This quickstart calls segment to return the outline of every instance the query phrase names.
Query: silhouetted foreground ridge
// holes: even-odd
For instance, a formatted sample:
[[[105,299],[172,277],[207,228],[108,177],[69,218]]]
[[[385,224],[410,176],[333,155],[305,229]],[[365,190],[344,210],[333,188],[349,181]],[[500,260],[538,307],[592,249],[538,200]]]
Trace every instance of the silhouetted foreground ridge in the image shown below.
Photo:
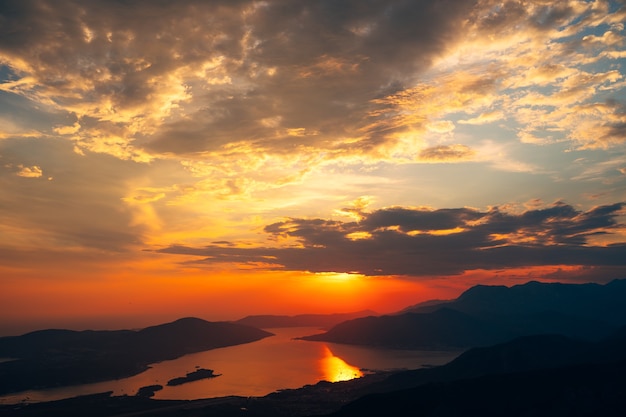
[[[106,394],[45,403],[33,404],[17,409],[7,406],[0,409],[0,414],[13,417],[99,416],[103,417],[133,415],[167,417],[184,416],[188,417],[231,416],[265,417],[331,415],[336,417],[395,416],[521,416],[559,417],[564,416],[622,416],[626,415],[626,338],[626,327],[599,342],[581,341],[558,335],[541,335],[525,337],[489,347],[471,349],[448,364],[440,367],[393,373],[371,375],[355,380],[338,383],[323,382],[298,389],[286,390],[257,398],[230,397],[190,401],[149,400],[138,397],[110,397]]]
[[[626,327],[620,329],[605,340],[595,343],[571,339],[556,335],[541,335],[522,338],[491,347],[471,349],[449,364],[436,368],[404,372],[392,375],[384,381],[369,386],[373,393],[351,403],[332,415],[336,417],[369,416],[542,416],[549,417],[574,416],[626,416]]]

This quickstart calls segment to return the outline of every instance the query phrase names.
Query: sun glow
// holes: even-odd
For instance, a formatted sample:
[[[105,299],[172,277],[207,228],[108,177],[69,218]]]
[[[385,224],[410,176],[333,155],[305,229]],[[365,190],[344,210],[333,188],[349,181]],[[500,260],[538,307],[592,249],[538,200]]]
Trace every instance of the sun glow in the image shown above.
[[[317,277],[321,277],[330,282],[339,282],[354,281],[360,278],[364,278],[364,275],[356,273],[352,273],[348,272],[349,273],[335,272],[318,272],[313,274]]]
[[[321,361],[321,366],[324,377],[324,380],[331,382],[347,381],[353,379],[363,377],[363,372],[357,367],[350,365],[340,358],[334,355],[328,346],[324,344],[323,348],[324,352],[324,356]]]

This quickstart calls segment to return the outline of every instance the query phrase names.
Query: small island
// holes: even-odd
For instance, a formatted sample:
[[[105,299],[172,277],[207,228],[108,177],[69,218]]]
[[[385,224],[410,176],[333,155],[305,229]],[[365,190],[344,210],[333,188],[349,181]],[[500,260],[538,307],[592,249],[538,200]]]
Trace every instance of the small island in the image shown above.
[[[213,370],[201,368],[197,370],[189,373],[187,373],[185,377],[179,377],[169,380],[167,383],[168,386],[175,386],[203,379],[213,378],[221,375],[219,374],[214,374]]]
[[[163,389],[163,385],[148,385],[150,386],[145,386],[140,388],[137,393],[136,395],[137,397],[150,398],[154,396],[156,391],[159,391]]]

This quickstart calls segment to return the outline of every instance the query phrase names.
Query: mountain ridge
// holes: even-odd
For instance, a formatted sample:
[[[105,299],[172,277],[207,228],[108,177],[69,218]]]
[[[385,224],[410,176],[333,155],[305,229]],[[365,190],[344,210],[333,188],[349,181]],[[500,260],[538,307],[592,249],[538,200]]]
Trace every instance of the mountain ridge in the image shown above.
[[[420,415],[427,416],[452,415],[534,415],[555,417],[577,415],[622,415],[626,408],[626,401],[622,395],[626,384],[623,374],[626,369],[626,325],[598,342],[577,340],[558,335],[538,335],[525,337],[488,347],[470,349],[448,364],[435,368],[401,372],[393,374],[384,381],[367,386],[368,393],[329,415],[337,417],[390,415],[399,416]]]
[[[394,315],[360,318],[340,323],[324,333],[301,337],[305,340],[398,348],[421,349],[463,348],[489,345],[525,335],[554,333],[580,338],[599,339],[626,322],[626,280],[614,280],[607,284],[571,284],[531,282],[510,287],[478,285],[470,288],[454,300],[437,303],[422,303],[415,308]]]

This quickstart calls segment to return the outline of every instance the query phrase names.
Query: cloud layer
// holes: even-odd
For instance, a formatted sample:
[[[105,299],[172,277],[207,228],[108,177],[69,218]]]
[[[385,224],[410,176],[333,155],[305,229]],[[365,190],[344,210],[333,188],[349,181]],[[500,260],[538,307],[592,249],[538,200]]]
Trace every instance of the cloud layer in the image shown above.
[[[456,126],[474,126],[506,121],[516,124],[516,135],[524,144],[569,141],[576,147],[608,148],[625,143],[622,127],[626,121],[623,101],[614,94],[624,89],[623,71],[614,65],[624,58],[624,11],[608,1],[532,1],[447,0],[434,2],[329,0],[313,2],[267,1],[202,1],[194,0],[155,2],[18,0],[5,2],[0,14],[0,61],[5,65],[3,89],[68,117],[52,131],[75,142],[79,148],[140,161],[177,155],[219,159],[252,151],[276,155],[324,152],[329,159],[357,157],[379,160],[434,161],[456,160],[482,156],[469,152],[474,143],[432,143],[447,141]]]
[[[626,8],[622,1],[596,0],[441,0],[437,1],[377,0],[262,1],[244,0],[6,0],[0,3],[0,213],[8,221],[0,227],[0,246],[6,253],[66,250],[90,253],[133,253],[137,258],[159,247],[163,252],[205,255],[208,260],[307,271],[357,271],[365,274],[438,275],[519,265],[615,265],[624,241],[622,207],[626,185]],[[535,200],[570,202],[521,212],[506,210],[503,205]],[[359,221],[332,220],[333,210],[359,198],[371,202],[347,212]],[[209,245],[213,241],[236,242],[231,245]],[[265,235],[275,240],[265,247]]]
[[[167,253],[185,254],[203,257],[205,262],[265,263],[268,267],[315,272],[359,273],[366,275],[395,275],[418,276],[450,275],[478,269],[491,270],[530,266],[560,265],[595,266],[626,266],[626,260],[623,256],[626,247],[623,243],[605,245],[593,244],[594,238],[614,232],[623,227],[616,218],[624,213],[625,204],[621,203],[608,206],[599,206],[587,211],[580,211],[560,201],[549,207],[529,210],[519,213],[511,213],[497,207],[485,212],[467,208],[431,210],[395,207],[368,212],[358,211],[360,221],[344,222],[335,220],[295,218],[265,226],[265,231],[273,239],[280,241],[284,239],[292,244],[276,248],[241,248],[217,245],[200,248],[173,246],[160,251]]]

